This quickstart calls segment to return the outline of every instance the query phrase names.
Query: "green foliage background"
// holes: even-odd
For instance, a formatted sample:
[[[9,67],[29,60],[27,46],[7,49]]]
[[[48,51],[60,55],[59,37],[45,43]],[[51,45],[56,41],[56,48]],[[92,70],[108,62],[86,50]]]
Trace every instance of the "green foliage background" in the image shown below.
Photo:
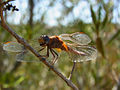
[[[118,23],[114,23],[111,21],[112,17],[110,17],[114,5],[111,0],[107,3],[106,2],[105,4],[103,0],[96,0],[97,3],[95,5],[91,4],[92,3],[88,1],[91,5],[90,9],[91,13],[92,23],[86,23],[83,21],[77,18],[70,22],[66,25],[63,25],[59,22],[65,18],[71,12],[74,7],[79,1],[80,0],[68,0],[72,3],[74,3],[72,7],[68,8],[67,6],[64,10],[63,16],[62,17],[58,19],[59,25],[57,26],[51,27],[44,23],[44,13],[41,20],[42,21],[33,22],[33,27],[32,27],[28,24],[24,24],[14,25],[9,23],[9,27],[10,25],[17,33],[18,34],[24,38],[32,45],[31,42],[34,42],[39,36],[44,34],[49,35],[58,35],[64,33],[85,32],[92,40],[92,44],[96,46],[98,51],[98,55],[97,59],[89,62],[77,63],[76,68],[73,75],[72,80],[78,87],[81,90],[109,90],[113,89],[114,90],[118,89],[119,90],[120,84],[119,78],[120,74],[120,30],[119,25]],[[0,89],[3,90],[7,90],[5,89],[12,90],[65,90],[69,90],[72,88],[69,88],[65,82],[59,78],[56,74],[51,71],[48,71],[49,67],[48,69],[43,63],[39,62],[29,63],[31,62],[16,62],[15,59],[15,54],[9,54],[5,52],[2,48],[3,43],[7,41],[15,41],[15,39],[7,32],[1,27],[0,28],[0,81]],[[69,57],[68,56],[65,52],[61,52],[60,55],[59,61],[55,64],[55,67],[60,71],[67,77],[68,77],[71,71],[73,63],[71,62]],[[33,60],[36,58],[34,57],[30,57],[32,56],[28,55],[28,59]],[[105,11],[105,15],[103,16],[102,17],[101,13],[103,9]],[[51,8],[53,4],[54,4],[55,0],[51,0]],[[98,10],[96,11],[94,10],[94,6],[98,6]],[[65,0],[62,0],[64,6]]]

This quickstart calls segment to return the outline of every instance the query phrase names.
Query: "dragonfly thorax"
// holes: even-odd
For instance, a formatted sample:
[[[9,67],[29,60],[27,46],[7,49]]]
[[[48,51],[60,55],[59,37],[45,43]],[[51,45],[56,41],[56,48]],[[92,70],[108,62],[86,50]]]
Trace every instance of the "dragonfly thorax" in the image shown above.
[[[38,41],[40,45],[41,46],[45,46],[49,43],[50,39],[47,35],[43,35],[39,37]]]

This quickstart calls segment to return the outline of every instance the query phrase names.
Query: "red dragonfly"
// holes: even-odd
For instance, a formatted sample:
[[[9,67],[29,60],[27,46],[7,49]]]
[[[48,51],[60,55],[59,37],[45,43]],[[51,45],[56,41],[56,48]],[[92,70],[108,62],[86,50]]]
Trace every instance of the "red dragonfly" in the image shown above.
[[[46,35],[43,35],[38,38],[38,41],[41,47],[43,47],[42,49],[38,50],[39,52],[43,50],[47,47],[47,54],[42,56],[47,57],[49,57],[49,53],[51,53],[53,57],[53,59],[51,63],[53,65],[58,59],[58,53],[53,49],[57,49],[56,48],[60,50],[64,51],[70,54],[69,56],[70,56],[74,63],[75,62],[80,62],[84,61],[95,60],[97,56],[97,51],[95,47],[88,45],[91,41],[92,40],[88,37],[89,36],[83,33],[77,32],[76,33],[68,34],[62,34],[58,36],[50,36],[50,37]],[[25,51],[26,53],[26,50],[23,45],[20,44],[16,42],[8,42],[3,45],[3,49],[6,51],[13,52],[18,52],[17,56],[20,56],[16,58],[18,58],[18,59],[22,57],[22,54],[23,56]],[[68,43],[64,41],[70,41],[73,43]]]

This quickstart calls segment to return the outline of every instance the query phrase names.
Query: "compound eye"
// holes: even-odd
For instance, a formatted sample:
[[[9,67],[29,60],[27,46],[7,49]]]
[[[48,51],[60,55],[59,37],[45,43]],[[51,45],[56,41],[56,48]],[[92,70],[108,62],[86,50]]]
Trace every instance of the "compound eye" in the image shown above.
[[[45,45],[49,43],[49,37],[47,35],[43,35],[39,37],[41,38],[38,39],[38,43],[39,42],[41,46]]]
[[[44,35],[44,40],[46,44],[48,44],[50,40],[50,38],[46,35],[45,37]]]
[[[44,40],[43,37],[40,37],[38,40],[38,42],[41,44],[46,42]]]

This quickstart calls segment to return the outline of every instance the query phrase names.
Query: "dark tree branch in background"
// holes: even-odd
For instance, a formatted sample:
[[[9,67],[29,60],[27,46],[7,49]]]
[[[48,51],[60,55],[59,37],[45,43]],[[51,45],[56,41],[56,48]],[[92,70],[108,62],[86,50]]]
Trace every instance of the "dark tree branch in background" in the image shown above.
[[[44,58],[35,50],[21,37],[19,35],[18,36],[16,32],[13,32],[15,31],[11,29],[6,23],[3,16],[3,5],[0,5],[0,14],[1,22],[1,26],[7,31],[14,37],[18,40],[17,41],[23,45],[32,52],[35,56],[39,58],[40,62],[41,61],[54,72],[66,82],[68,86],[75,90],[78,90],[78,88],[69,80],[55,68],[51,65],[50,65],[46,59]],[[0,0],[0,4],[2,4],[2,0]]]
[[[34,1],[33,0],[29,0],[29,16],[30,14],[29,19],[29,24],[32,29],[33,26],[33,15],[34,5]]]

